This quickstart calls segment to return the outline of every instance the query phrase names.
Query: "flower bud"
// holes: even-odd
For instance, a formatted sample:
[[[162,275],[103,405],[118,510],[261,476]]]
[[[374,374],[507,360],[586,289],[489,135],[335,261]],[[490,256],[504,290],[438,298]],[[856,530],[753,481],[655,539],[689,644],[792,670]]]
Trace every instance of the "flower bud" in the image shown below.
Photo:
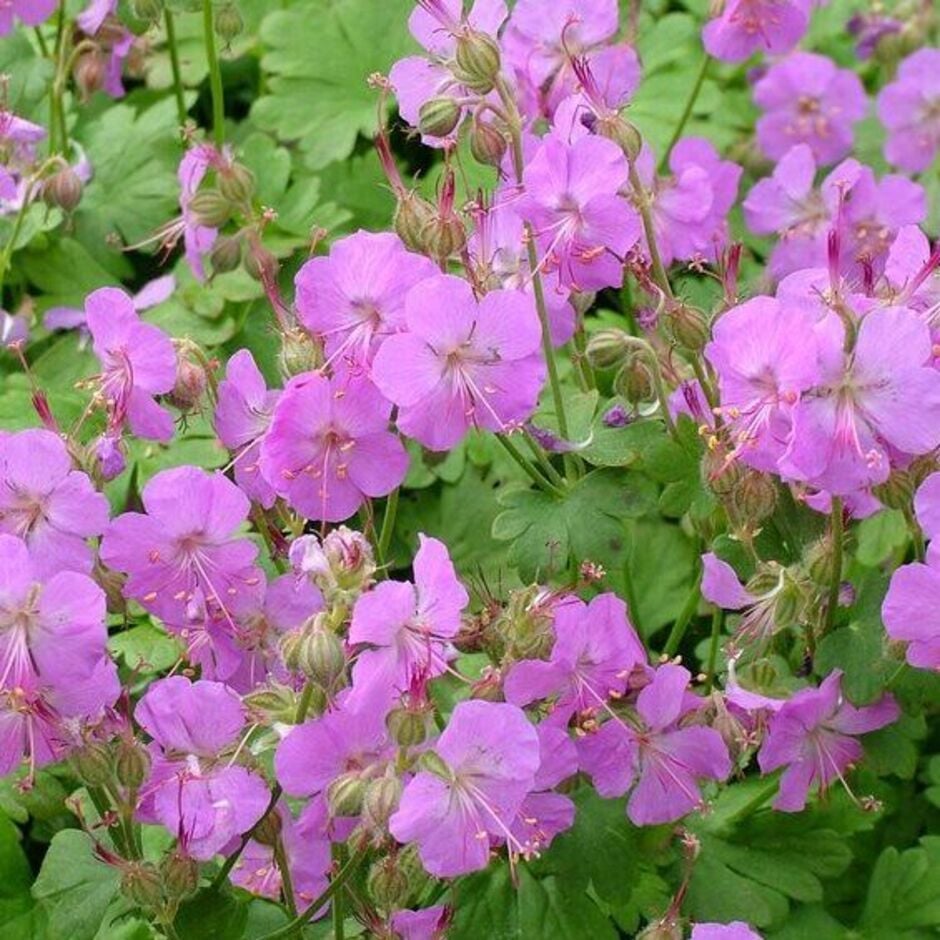
[[[127,789],[133,791],[139,790],[149,774],[151,763],[150,756],[145,748],[132,739],[122,739],[119,744],[115,760],[115,771],[118,782]]]
[[[247,694],[243,700],[253,722],[270,725],[278,722],[293,723],[297,709],[297,700],[296,693],[291,689],[285,686],[259,688]],[[287,634],[282,641],[281,648],[282,659],[284,657],[284,649],[291,634]]]
[[[214,18],[214,31],[225,43],[229,43],[240,35],[244,28],[244,22],[236,4],[228,2],[218,8]]]
[[[427,722],[426,715],[421,711],[403,707],[394,709],[390,712],[387,718],[387,726],[392,739],[401,747],[407,748],[419,745],[425,741],[427,734]]]
[[[748,469],[730,492],[731,504],[736,514],[742,519],[753,524],[759,524],[770,516],[776,507],[777,497],[777,489],[772,479],[766,474]]]
[[[653,379],[649,367],[640,355],[631,355],[614,377],[613,386],[615,393],[622,396],[632,404],[649,401],[654,395]]]
[[[93,443],[93,453],[98,471],[105,482],[113,480],[123,472],[126,466],[126,458],[124,454],[121,438],[106,432]]]
[[[643,144],[642,137],[633,123],[618,115],[610,119],[597,121],[595,130],[598,135],[606,137],[616,143],[623,151],[629,162],[633,163],[639,155]]]
[[[498,167],[502,164],[508,146],[506,136],[502,133],[491,123],[476,119],[472,123],[469,140],[471,155],[480,163],[484,165]]]
[[[702,311],[680,302],[669,312],[668,319],[669,327],[673,338],[680,347],[695,353],[701,352],[710,337],[710,329],[707,319]]]
[[[255,281],[273,280],[277,275],[279,265],[275,256],[261,244],[260,240],[255,240],[250,243],[244,258],[244,269]]]
[[[638,940],[682,940],[683,936],[683,932],[680,926],[674,921],[670,919],[651,924],[638,934]]]
[[[327,800],[331,816],[358,816],[362,810],[365,788],[365,783],[357,773],[346,773],[335,779],[327,789]]]
[[[434,213],[434,207],[428,200],[414,192],[409,192],[400,196],[396,208],[393,220],[393,226],[396,233],[409,250],[421,253],[426,251],[425,229]]]
[[[420,755],[418,762],[419,768],[440,777],[445,780],[451,780],[453,776],[451,769],[441,757],[433,751],[427,751]]]
[[[322,614],[316,614],[306,626],[297,650],[297,665],[302,673],[312,679],[325,690],[331,689],[345,675],[346,665],[346,657],[342,642],[338,636],[329,629]]]
[[[620,364],[625,360],[630,348],[629,336],[623,331],[618,329],[603,329],[593,334],[588,341],[585,352],[588,361],[593,368],[609,368]]]
[[[210,260],[214,274],[220,274],[227,273],[234,270],[242,263],[242,241],[239,235],[234,236],[222,236],[217,239],[210,253]]]
[[[363,801],[363,815],[366,821],[375,828],[380,830],[385,828],[391,815],[397,810],[402,791],[401,781],[395,776],[384,776],[369,783],[365,790]]]
[[[500,47],[495,39],[485,34],[472,29],[468,29],[457,37],[455,59],[452,70],[455,78],[474,92],[484,95],[493,90],[500,71],[501,63]]]
[[[190,357],[188,347],[181,345],[177,350],[177,365],[176,380],[173,388],[166,397],[168,402],[185,415],[195,410],[205,394],[208,382],[206,371],[202,364]]]
[[[199,884],[199,868],[197,862],[192,858],[177,850],[165,856],[161,863],[160,870],[166,895],[172,899],[182,899],[195,892]]]
[[[106,65],[105,58],[99,49],[96,48],[80,55],[73,69],[73,78],[83,101],[87,101],[95,92],[102,88],[106,74]]]
[[[279,814],[275,811],[271,811],[265,815],[252,831],[252,838],[261,845],[272,847],[276,845],[283,829],[283,823]]]
[[[83,191],[83,183],[75,171],[70,167],[66,166],[47,178],[42,184],[42,198],[49,207],[57,207],[70,214],[80,203]]]
[[[164,899],[161,875],[152,863],[141,861],[130,862],[125,868],[121,881],[121,892],[136,905],[145,909],[152,909],[161,905]]]
[[[189,201],[189,208],[199,225],[211,228],[218,228],[222,226],[231,218],[232,210],[231,203],[218,190],[210,189],[198,193]]]
[[[133,5],[133,12],[135,17],[140,20],[150,23],[154,23],[163,15],[164,9],[163,0],[134,0]]]
[[[435,213],[428,221],[423,232],[423,239],[426,251],[434,259],[441,263],[446,261],[465,247],[467,240],[466,228],[460,217],[453,213],[443,215]]]
[[[287,379],[302,373],[317,370],[323,365],[324,357],[322,344],[302,327],[296,327],[285,331],[281,335],[281,346],[278,356],[278,362],[282,375]]]
[[[111,781],[113,772],[112,757],[108,746],[99,742],[89,742],[76,751],[71,756],[71,763],[77,775],[83,783],[89,786],[100,786]]]
[[[238,163],[233,163],[223,168],[219,173],[217,183],[220,193],[234,205],[241,206],[249,205],[255,191],[255,176],[248,168]]]
[[[368,893],[380,911],[392,911],[403,907],[407,902],[411,894],[411,886],[406,872],[401,869],[395,858],[386,858],[375,862],[370,870],[367,882]]]
[[[461,107],[453,98],[445,96],[428,99],[421,107],[419,113],[418,128],[423,135],[441,138],[448,136],[457,126],[461,116]]]
[[[328,534],[322,541],[316,536],[302,536],[292,543],[290,551],[290,561],[295,570],[306,575],[323,594],[329,605],[335,605],[338,601],[350,605],[373,582],[376,565],[371,545],[362,533],[342,525]]]

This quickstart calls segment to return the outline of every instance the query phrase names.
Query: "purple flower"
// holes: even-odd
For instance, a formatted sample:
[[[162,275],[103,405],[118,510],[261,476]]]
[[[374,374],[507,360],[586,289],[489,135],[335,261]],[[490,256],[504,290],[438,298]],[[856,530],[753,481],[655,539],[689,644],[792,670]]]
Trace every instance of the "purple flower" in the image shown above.
[[[884,87],[877,98],[877,115],[888,131],[885,152],[887,162],[913,173],[920,173],[928,169],[940,150],[940,48],[923,48],[913,53],[900,64],[894,81]]]
[[[899,307],[874,310],[862,319],[854,351],[848,356],[843,354],[844,327],[833,314],[816,333],[819,343],[820,382],[794,408],[791,442],[780,463],[782,472],[839,496],[884,481],[890,473],[890,446],[910,456],[923,454],[940,445],[940,373],[931,367],[931,342],[928,327],[911,312]]]
[[[819,375],[813,329],[815,319],[807,312],[769,297],[757,297],[732,309],[718,319],[713,328],[713,340],[706,346],[705,354],[718,373],[722,415],[728,420],[733,446],[732,454],[758,469],[774,471],[787,446],[793,409],[803,393],[817,382]]]
[[[940,556],[936,554],[940,549],[940,473],[933,473],[924,480],[915,494],[914,505],[916,516],[925,535],[931,542],[928,548],[928,559],[940,560]],[[935,539],[938,544],[933,544]]]
[[[147,439],[167,442],[173,437],[173,423],[171,415],[154,402],[154,396],[169,392],[175,384],[177,359],[171,340],[157,327],[141,321],[132,300],[124,291],[113,288],[103,288],[88,295],[85,305],[87,327],[93,339],[93,350],[101,363],[100,392],[109,411],[109,422],[119,429],[126,420],[134,434]]]
[[[426,257],[407,251],[398,237],[391,233],[372,233],[360,231],[334,243],[328,256],[314,258],[304,264],[296,277],[298,319],[312,334],[322,337],[330,362],[344,361],[368,366],[381,343],[388,335],[403,330],[405,325],[404,303],[407,292],[415,284],[437,273],[437,267]]]
[[[405,786],[399,808],[390,819],[390,833],[401,842],[416,842],[422,863],[428,872],[438,877],[450,877],[485,868],[489,860],[491,839],[506,840],[513,851],[518,847],[510,828],[527,794],[533,787],[540,760],[538,734],[520,710],[511,705],[474,700],[458,703],[445,730],[434,746],[434,751],[446,766],[446,777],[422,769]]]
[[[353,515],[366,498],[387,495],[401,483],[407,471],[408,457],[401,441],[387,429],[392,407],[367,378],[357,374],[340,374],[331,378],[319,373],[304,373],[291,380],[277,402],[271,425],[261,444],[261,470],[269,484],[297,510],[308,518],[332,522],[342,521]]]
[[[100,29],[107,17],[116,13],[117,7],[117,0],[90,0],[84,11],[75,19],[79,28],[88,35],[95,35]]]
[[[93,559],[87,540],[102,533],[110,521],[108,500],[96,491],[86,474],[75,470],[65,444],[58,435],[46,430],[32,429],[0,437],[0,531],[19,536],[30,548],[39,572],[43,576],[66,570],[90,573]]]
[[[234,748],[245,724],[245,714],[237,695],[220,682],[192,681],[178,675],[154,682],[135,709],[135,720],[152,739],[153,765],[142,790],[138,814],[141,821],[161,824],[178,837],[184,850],[196,860],[209,860],[235,836],[247,832],[262,816],[270,799],[267,785],[261,777],[234,762]]]
[[[858,39],[856,46],[856,53],[859,59],[865,60],[871,58],[883,38],[900,33],[904,26],[902,20],[873,11],[853,14],[846,24],[847,31]]]
[[[623,277],[623,257],[640,237],[640,223],[637,213],[617,192],[628,183],[628,165],[622,150],[610,140],[591,136],[583,137],[569,145],[553,135],[546,136],[524,170],[524,192],[516,205],[517,212],[532,226],[538,243],[543,272],[557,271],[558,283],[573,290],[594,290],[608,286],[619,286]]]
[[[754,87],[754,100],[764,113],[757,121],[757,139],[765,155],[774,160],[782,158],[793,145],[801,143],[808,145],[819,164],[836,163],[850,151],[853,143],[853,125],[866,116],[867,100],[861,81],[853,71],[838,68],[828,57],[810,53],[796,52],[771,66]]]
[[[380,776],[394,751],[385,725],[385,715],[381,710],[370,707],[352,708],[344,706],[293,728],[279,746],[275,755],[274,768],[278,780],[288,795],[299,797],[311,797],[324,792],[337,779],[348,774],[364,780]]]
[[[0,5],[0,36],[8,35],[13,29],[13,19],[15,15],[25,26],[38,26],[50,16],[58,5],[58,0],[4,0]]]
[[[260,472],[260,445],[270,425],[279,391],[267,389],[266,383],[249,350],[240,348],[228,361],[225,379],[219,384],[214,418],[215,428],[221,442],[234,456],[233,462],[236,482],[249,498],[269,509],[275,501],[275,491]]]
[[[804,808],[809,790],[814,784],[824,791],[833,780],[842,780],[845,772],[863,756],[863,750],[855,736],[876,730],[895,721],[900,713],[894,698],[887,694],[874,705],[856,708],[844,700],[841,693],[841,670],[835,670],[816,688],[802,689],[785,702],[771,717],[767,734],[758,756],[761,771],[765,774],[786,766],[780,781],[779,793],[773,804],[775,809],[796,813]]]
[[[101,543],[101,559],[107,565],[129,575],[123,592],[171,624],[186,625],[189,612],[203,604],[222,613],[228,622],[232,622],[231,608],[261,594],[263,587],[263,575],[254,563],[258,548],[248,539],[235,535],[249,514],[250,502],[238,488],[220,473],[211,474],[195,467],[185,466],[157,473],[145,486],[140,497],[146,513],[127,512],[113,520]]]
[[[758,51],[771,55],[778,55],[789,51],[799,42],[808,27],[810,3],[806,0],[726,0],[719,16],[707,23],[703,31],[703,40],[706,51],[714,57],[726,62],[742,62]]]
[[[694,925],[689,940],[761,940],[761,936],[747,924],[741,921],[734,921],[726,924],[712,923],[700,923]]]
[[[556,697],[553,719],[564,723],[575,711],[603,711],[611,694],[619,697],[627,688],[627,677],[634,667],[645,664],[646,658],[642,644],[629,621],[625,604],[611,592],[595,597],[588,605],[572,596],[556,607],[554,626],[555,640],[549,660],[523,660],[513,666],[504,683],[504,695],[511,704],[523,706],[540,699]]]
[[[698,782],[703,779],[724,780],[731,771],[731,763],[726,746],[717,730],[699,725],[682,725],[681,718],[698,708],[699,702],[686,691],[692,676],[684,667],[667,664],[656,669],[651,681],[637,696],[634,718],[629,725],[615,714],[595,732],[578,741],[581,768],[591,775],[597,792],[604,797],[616,797],[632,790],[627,809],[630,820],[637,825],[653,825],[677,820],[703,804]]]
[[[456,445],[473,426],[502,433],[532,415],[544,380],[545,366],[540,350],[541,332],[532,297],[517,291],[494,290],[477,300],[467,282],[454,276],[441,275],[417,284],[407,295],[405,309],[407,331],[387,338],[373,363],[373,377],[382,393],[399,407],[397,425],[401,431],[433,450],[446,450]]]
[[[449,918],[449,910],[442,905],[436,905],[431,907],[419,910],[400,910],[392,915],[390,923],[396,937],[402,940],[443,940]]]
[[[436,676],[445,671],[447,660],[454,655],[449,643],[461,627],[461,613],[469,602],[469,596],[458,579],[445,545],[436,539],[419,534],[419,548],[413,563],[415,584],[387,580],[381,582],[359,598],[353,611],[348,638],[351,644],[367,644],[367,648],[359,654],[353,672],[353,688],[369,686],[394,694],[408,691],[414,679]]]
[[[36,157],[36,145],[46,137],[46,131],[43,127],[18,116],[5,109],[0,109],[0,141],[6,164],[18,169],[23,165],[31,163]],[[2,23],[2,8],[0,8],[0,34],[3,34]]]
[[[172,273],[154,279],[148,282],[131,299],[135,310],[140,313],[159,305],[168,299],[176,290],[176,278]],[[49,308],[43,316],[43,325],[49,331],[77,329],[87,332],[85,309],[60,306]]]

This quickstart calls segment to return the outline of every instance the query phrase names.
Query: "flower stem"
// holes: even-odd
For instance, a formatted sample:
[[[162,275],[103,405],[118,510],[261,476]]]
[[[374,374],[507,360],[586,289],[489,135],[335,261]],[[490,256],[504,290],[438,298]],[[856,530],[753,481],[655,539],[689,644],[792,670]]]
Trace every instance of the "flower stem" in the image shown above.
[[[516,463],[521,467],[537,486],[550,495],[561,498],[563,494],[561,490],[544,478],[504,434],[495,434],[496,438]]]
[[[273,852],[276,863],[281,875],[282,893],[289,912],[292,917],[297,917],[297,908],[289,865],[282,838],[278,837],[274,846]]]
[[[841,581],[844,527],[843,522],[843,505],[841,497],[833,496],[831,502],[830,522],[831,556],[831,569],[824,625],[824,633],[829,631],[833,625],[838,604],[838,598]]]
[[[173,78],[173,84],[179,122],[181,126],[186,123],[187,115],[181,73],[179,54],[177,43],[174,17],[172,12],[168,7],[164,12],[165,28]]]
[[[710,693],[713,688],[716,670],[717,655],[719,646],[719,642],[724,613],[723,609],[716,606],[713,613],[706,671],[706,693]]]
[[[29,206],[32,187],[28,186],[24,195],[22,204],[19,209],[13,225],[13,229],[10,238],[3,248],[2,254],[0,254],[0,300],[2,300],[2,293],[5,276],[7,270]]]
[[[680,138],[691,115],[712,61],[710,56],[706,53],[702,61],[697,75],[682,113],[668,144],[661,157],[659,168],[661,173],[668,165],[669,157],[673,148]]]
[[[676,654],[690,622],[698,607],[700,596],[701,572],[696,577],[695,582],[671,630],[663,649],[664,655],[671,657]]]
[[[376,547],[379,564],[384,566],[393,535],[399,500],[400,488],[396,487],[387,498],[379,539]]]
[[[778,779],[774,778],[756,793],[754,797],[728,817],[725,821],[725,825],[729,826],[737,823],[751,815],[765,804],[768,799],[777,792],[779,785]]]
[[[344,924],[345,914],[342,895],[342,891],[337,891],[332,900],[332,906],[333,940],[344,940]],[[343,857],[343,845],[333,845],[332,852],[334,863],[341,866]]]
[[[668,299],[672,299],[674,295],[658,250],[649,197],[636,169],[635,163],[631,162],[629,168],[629,178],[631,187],[633,191],[636,206],[641,218],[651,261],[653,279]]]
[[[536,441],[528,430],[524,430],[524,438],[528,447],[539,462],[548,479],[560,488],[564,487],[566,483],[565,479],[561,476],[551,463],[542,447]]]
[[[213,129],[214,141],[217,149],[221,150],[224,144],[225,135],[224,122],[224,95],[219,60],[215,40],[213,18],[212,0],[203,0],[203,31],[209,69],[213,116]]]

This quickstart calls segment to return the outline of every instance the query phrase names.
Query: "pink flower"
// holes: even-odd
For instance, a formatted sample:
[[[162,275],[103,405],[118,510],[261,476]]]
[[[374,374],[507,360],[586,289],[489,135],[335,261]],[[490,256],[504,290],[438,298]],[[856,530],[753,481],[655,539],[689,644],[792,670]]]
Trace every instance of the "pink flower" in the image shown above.
[[[126,420],[135,436],[166,442],[173,437],[173,423],[171,415],[154,402],[154,396],[172,391],[176,378],[176,354],[171,341],[159,328],[141,321],[132,300],[124,291],[113,288],[103,288],[88,295],[85,305],[87,327],[93,339],[93,349],[101,364],[100,390],[109,411],[109,422],[119,429]]]
[[[266,508],[271,508],[277,495],[260,471],[260,445],[271,423],[275,405],[280,393],[276,390],[268,390],[264,379],[249,349],[240,349],[228,360],[225,379],[219,384],[214,418],[215,428],[221,442],[234,456],[235,481],[248,497]]]
[[[516,206],[521,217],[531,224],[538,242],[542,270],[556,272],[560,284],[573,290],[594,290],[607,286],[620,286],[623,276],[623,258],[641,235],[638,215],[619,192],[628,182],[628,165],[622,150],[610,140],[589,135],[568,145],[553,135],[546,136],[524,170],[524,191]]]
[[[450,877],[485,868],[489,860],[491,839],[507,840],[512,850],[517,846],[509,828],[534,782],[540,761],[538,735],[523,713],[512,705],[474,700],[458,703],[445,730],[434,746],[434,751],[446,766],[446,778],[422,769],[406,785],[399,808],[390,819],[390,833],[401,842],[417,842],[420,859],[429,873],[438,877]]]
[[[797,51],[771,66],[754,87],[754,100],[764,113],[757,122],[757,139],[765,155],[775,160],[783,157],[792,146],[799,143],[808,145],[819,164],[835,163],[850,151],[853,143],[853,125],[866,116],[867,100],[861,81],[853,71],[838,68],[828,57]]]
[[[178,675],[154,682],[135,709],[135,720],[152,739],[153,766],[141,792],[138,814],[140,821],[161,824],[179,838],[184,851],[197,860],[209,860],[234,837],[246,832],[262,817],[269,800],[268,786],[260,776],[233,762],[225,753],[233,750],[245,724],[245,713],[237,696],[222,683],[190,680]]]
[[[504,433],[533,413],[546,371],[540,348],[541,330],[531,297],[517,291],[495,290],[477,300],[466,280],[444,274],[417,284],[407,295],[405,307],[406,331],[387,338],[373,363],[373,377],[381,392],[399,407],[397,425],[401,431],[433,450],[446,450],[456,445],[473,426]]]
[[[303,373],[290,381],[276,404],[271,425],[261,444],[261,469],[268,483],[298,511],[310,519],[337,522],[352,516],[367,497],[386,496],[401,483],[407,470],[408,458],[403,445],[388,429],[391,406],[368,379],[361,375],[341,374],[331,378],[319,373]]]
[[[887,694],[874,705],[857,709],[844,700],[841,693],[841,670],[834,670],[819,687],[802,689],[785,702],[771,717],[767,734],[758,756],[761,771],[766,774],[783,767],[787,768],[781,777],[779,793],[773,804],[775,809],[796,813],[804,808],[810,787],[817,784],[822,791],[835,779],[843,780],[844,773],[863,756],[863,750],[855,736],[876,730],[895,721],[900,713],[894,698]]]
[[[311,333],[323,338],[329,361],[368,365],[386,337],[405,328],[404,302],[408,290],[418,282],[435,274],[438,269],[428,258],[408,251],[397,236],[391,233],[372,233],[360,231],[334,243],[328,256],[312,258],[303,265],[296,278],[298,319]]]
[[[66,569],[88,574],[92,567],[92,552],[86,540],[102,533],[110,521],[108,500],[96,491],[86,474],[73,469],[72,460],[62,439],[50,431],[33,429],[0,437],[0,530],[20,537],[29,546],[40,574],[44,577]]]
[[[442,905],[437,905],[419,910],[399,910],[391,916],[391,927],[395,932],[395,936],[401,940],[444,940],[448,921],[450,915],[448,909]]]
[[[15,15],[25,26],[38,26],[50,16],[58,6],[58,0],[5,0],[0,5],[0,36],[8,35],[13,29],[13,19]]]
[[[928,169],[940,150],[940,48],[922,48],[910,55],[900,64],[894,81],[885,86],[878,96],[877,105],[878,117],[888,130],[885,152],[886,159],[892,164],[913,173],[923,172]]]
[[[708,53],[724,62],[742,62],[758,51],[771,55],[777,55],[790,51],[799,41],[808,28],[810,3],[806,0],[727,0],[719,16],[707,23],[703,31],[703,42]]]
[[[101,557],[105,564],[129,575],[123,592],[169,623],[184,625],[190,612],[204,604],[219,612],[231,623],[233,605],[244,604],[263,591],[263,574],[254,565],[258,547],[248,539],[235,535],[249,514],[250,502],[238,488],[220,473],[212,474],[195,467],[185,466],[157,473],[145,486],[140,497],[146,513],[127,512],[113,520],[101,543]]]
[[[724,780],[731,771],[731,762],[724,742],[717,730],[699,725],[681,725],[682,718],[698,707],[698,702],[686,692],[692,675],[683,667],[667,664],[656,669],[651,682],[637,696],[635,721],[629,725],[615,714],[596,732],[581,739],[578,744],[581,768],[591,775],[597,792],[604,797],[616,797],[632,790],[626,813],[634,825],[653,825],[677,820],[703,804],[698,782],[703,779]]]
[[[689,940],[761,940],[761,936],[747,924],[741,921],[734,921],[726,924],[712,923],[699,923],[694,925]]]
[[[436,676],[445,671],[447,660],[454,655],[449,642],[457,635],[461,625],[461,614],[469,602],[469,596],[457,577],[445,545],[436,539],[419,534],[419,548],[413,564],[415,582],[382,581],[358,599],[353,612],[348,636],[350,644],[367,644],[367,648],[359,653],[353,673],[353,696],[358,686],[377,688],[393,697],[408,690],[415,678]]]

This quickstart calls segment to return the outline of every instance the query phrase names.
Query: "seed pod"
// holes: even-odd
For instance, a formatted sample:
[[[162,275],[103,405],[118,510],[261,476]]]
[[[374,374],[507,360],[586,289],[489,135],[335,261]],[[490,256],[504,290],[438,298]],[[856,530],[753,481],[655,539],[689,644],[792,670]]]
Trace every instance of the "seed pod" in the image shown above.
[[[208,383],[208,379],[205,367],[198,361],[192,358],[184,345],[177,350],[177,365],[176,380],[173,388],[166,397],[168,402],[184,414],[188,414],[195,410],[205,394]]]
[[[613,141],[621,147],[629,162],[634,162],[641,152],[643,141],[638,129],[632,123],[618,114],[614,118],[597,121],[595,128],[596,133]]]
[[[105,58],[99,49],[96,48],[80,55],[73,69],[73,78],[83,101],[87,101],[95,92],[102,88],[106,74],[106,63]]]
[[[148,752],[134,740],[122,739],[118,746],[115,762],[115,771],[118,782],[129,790],[136,791],[142,786],[149,773],[151,762]]]
[[[233,163],[219,172],[217,183],[220,193],[233,204],[239,206],[249,205],[255,191],[255,176],[248,168],[238,163]]]
[[[467,241],[467,233],[464,224],[456,214],[444,215],[435,215],[428,221],[423,234],[424,241],[428,254],[441,264],[463,249]]]
[[[363,815],[366,821],[376,829],[382,829],[386,826],[391,815],[397,810],[402,791],[401,781],[395,776],[384,776],[369,783],[365,790],[363,801]]]
[[[776,507],[777,497],[777,489],[769,475],[757,471],[751,470],[744,473],[730,493],[731,503],[736,514],[742,519],[754,524],[759,524],[770,516]]]
[[[71,763],[76,773],[83,783],[90,786],[100,786],[111,781],[113,773],[112,755],[108,746],[100,742],[89,742],[71,756]]]
[[[214,19],[214,31],[225,43],[229,43],[240,35],[244,28],[244,21],[235,3],[226,3],[216,11]]]
[[[198,887],[199,881],[199,868],[195,860],[179,851],[173,851],[162,859],[160,870],[163,878],[164,889],[167,896],[172,899],[182,899],[194,893]]]
[[[303,328],[297,327],[283,332],[281,336],[281,348],[279,352],[278,361],[282,375],[288,380],[293,376],[320,368],[324,361],[323,346]]]
[[[260,241],[256,239],[250,242],[249,247],[244,257],[244,269],[254,280],[259,281],[273,280],[277,276],[278,264],[276,257],[262,245]]]
[[[312,679],[324,689],[331,689],[344,676],[347,664],[342,642],[324,623],[320,615],[314,615],[312,627],[305,627],[304,635],[300,641],[297,654],[297,665],[302,673]]]
[[[423,135],[440,138],[448,136],[456,127],[461,117],[461,107],[453,98],[445,96],[428,99],[420,108],[419,115],[418,128]]]
[[[617,329],[602,329],[592,335],[587,344],[585,352],[589,363],[594,368],[609,368],[623,363],[630,348],[629,337],[624,331]]]
[[[335,779],[329,786],[327,790],[327,799],[331,816],[357,816],[361,812],[365,790],[365,783],[356,773],[347,773]]]
[[[426,253],[425,230],[434,213],[434,207],[430,202],[415,192],[408,192],[399,197],[393,220],[393,226],[396,233],[409,250],[421,253]]]
[[[423,743],[427,735],[427,723],[425,715],[413,709],[405,708],[396,708],[391,711],[387,718],[387,727],[393,739],[402,747],[413,747]]]
[[[394,858],[386,858],[378,861],[373,865],[369,873],[367,884],[368,891],[370,896],[380,910],[385,911],[395,910],[405,905],[411,893],[409,881],[407,873],[401,869]]]
[[[484,95],[493,90],[500,71],[501,63],[500,48],[496,40],[485,34],[472,29],[468,29],[457,38],[455,59],[452,69],[454,76],[458,81],[479,94]]]
[[[501,165],[507,150],[508,143],[505,135],[498,130],[493,124],[479,120],[474,120],[471,127],[471,131],[469,140],[471,153],[475,160],[484,165],[497,167]]]
[[[151,862],[130,862],[124,870],[121,881],[121,892],[135,904],[146,909],[152,909],[161,905],[164,899],[161,875]]]
[[[649,367],[640,355],[632,355],[614,377],[613,386],[616,393],[623,396],[626,400],[632,404],[649,401],[653,397],[654,391],[653,381]]]
[[[210,260],[214,273],[219,274],[227,273],[236,269],[242,262],[242,238],[238,235],[233,236],[222,236],[217,239],[210,253]]]
[[[266,814],[262,820],[258,823],[252,831],[252,837],[261,845],[273,847],[277,842],[280,837],[283,827],[283,823],[280,816],[275,810]]]
[[[213,189],[198,192],[189,202],[189,208],[198,223],[203,226],[211,228],[218,228],[222,226],[232,217],[232,204],[224,197],[220,191]]]
[[[83,183],[75,171],[70,167],[64,167],[44,181],[42,187],[42,196],[47,206],[60,208],[67,213],[71,213],[79,205],[83,192]]]
[[[710,329],[707,319],[702,311],[680,302],[668,313],[668,322],[671,333],[676,343],[681,347],[691,352],[700,353],[710,337]]]

